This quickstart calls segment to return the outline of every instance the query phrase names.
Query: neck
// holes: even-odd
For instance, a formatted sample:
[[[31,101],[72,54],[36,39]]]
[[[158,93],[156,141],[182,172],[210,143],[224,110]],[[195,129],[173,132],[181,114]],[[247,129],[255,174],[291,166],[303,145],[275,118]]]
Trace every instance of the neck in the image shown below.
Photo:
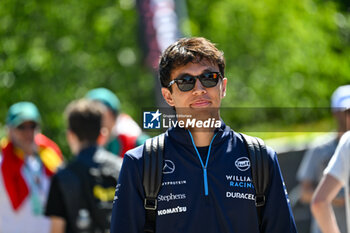
[[[72,147],[71,149],[73,154],[77,155],[83,150],[89,147],[94,145],[94,144],[86,142],[82,142],[78,143],[73,146]]]
[[[209,146],[212,139],[214,135],[214,129],[203,130],[194,129],[190,129],[190,131],[192,135],[194,142],[197,148],[198,147],[202,147]]]
[[[217,127],[216,122],[220,121],[220,117],[218,111],[214,114],[208,115],[207,113],[205,117],[204,116],[202,116],[206,114],[198,114],[198,115],[194,117],[192,115],[191,119],[196,119],[196,121],[201,121],[202,125],[200,126],[188,128],[192,135],[194,142],[197,147],[200,147],[209,146],[212,139],[214,135],[214,132]]]

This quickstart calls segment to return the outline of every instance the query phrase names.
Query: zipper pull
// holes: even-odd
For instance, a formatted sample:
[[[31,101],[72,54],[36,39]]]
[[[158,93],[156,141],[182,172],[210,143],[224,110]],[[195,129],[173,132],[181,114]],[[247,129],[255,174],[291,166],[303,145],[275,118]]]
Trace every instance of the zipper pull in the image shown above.
[[[203,168],[204,184],[205,196],[208,196],[208,187],[207,172],[207,168],[205,168],[207,167]]]

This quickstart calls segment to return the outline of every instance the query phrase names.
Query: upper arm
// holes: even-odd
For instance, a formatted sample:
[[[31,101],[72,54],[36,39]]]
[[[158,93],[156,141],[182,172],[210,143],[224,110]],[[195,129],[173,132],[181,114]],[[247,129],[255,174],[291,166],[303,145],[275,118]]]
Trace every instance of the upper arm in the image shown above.
[[[349,173],[350,159],[350,131],[343,135],[343,136],[339,142],[335,152],[325,170],[324,169],[324,174],[329,174],[331,175],[344,185],[348,182]]]
[[[323,177],[318,186],[313,197],[312,203],[324,202],[331,203],[332,201],[336,196],[339,191],[342,187],[342,183],[336,178],[329,174],[328,174]]]
[[[325,175],[322,179],[320,183],[315,192],[312,202],[311,206],[311,210],[323,233],[324,232],[340,232],[337,223],[335,215],[331,203],[342,186],[342,184],[336,178],[331,175]]]
[[[53,217],[50,217],[51,221],[51,226],[50,233],[63,233],[65,232],[66,222],[63,218],[55,216],[51,216]]]

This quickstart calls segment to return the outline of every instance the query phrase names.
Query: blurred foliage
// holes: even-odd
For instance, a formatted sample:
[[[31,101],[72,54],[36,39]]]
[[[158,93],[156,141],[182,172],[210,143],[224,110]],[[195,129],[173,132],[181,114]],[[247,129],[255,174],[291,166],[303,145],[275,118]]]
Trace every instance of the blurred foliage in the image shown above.
[[[134,0],[79,1],[65,0],[60,1],[46,0],[1,0],[0,8],[0,119],[4,119],[9,106],[18,101],[26,100],[34,102],[40,109],[43,119],[43,132],[56,141],[68,153],[65,137],[65,127],[62,113],[65,107],[71,100],[82,97],[89,89],[102,86],[109,88],[117,94],[122,103],[123,110],[140,122],[142,107],[154,105],[154,75],[144,65],[139,43],[138,26],[138,18]],[[215,1],[204,0],[200,1],[187,1],[188,19],[183,21],[181,26],[185,34],[206,37],[217,44],[219,48],[224,51],[227,63],[226,74],[228,81],[227,95],[223,102],[223,107],[328,107],[333,90],[338,86],[348,82],[350,73],[350,17],[343,2],[316,0],[282,1],[276,0],[247,1],[243,0],[219,0]],[[224,111],[222,119],[230,123],[250,124],[259,120],[257,116],[248,115],[238,118],[234,112]],[[291,116],[285,116],[282,110],[276,114],[263,116],[268,119],[288,120]],[[315,121],[330,116],[325,113],[315,117]],[[304,120],[301,115],[295,114],[293,118]]]
[[[138,22],[133,2],[128,0],[116,1],[77,1],[65,0],[61,1],[45,0],[30,0],[26,1],[14,0],[2,0],[0,4],[0,97],[0,118],[4,119],[8,107],[15,102],[25,100],[32,101],[38,106],[43,118],[43,131],[64,147],[64,152],[68,152],[65,140],[65,127],[62,113],[69,102],[74,99],[83,97],[89,89],[102,86],[109,88],[115,92],[121,100],[123,109],[132,115],[136,116],[140,110],[138,106],[143,105],[150,106],[154,103],[152,99],[153,77],[142,64],[136,31]]]
[[[218,47],[224,51],[227,64],[226,75],[228,79],[227,95],[223,102],[224,107],[299,107],[304,108],[329,107],[331,94],[340,85],[345,84],[349,81],[350,73],[350,15],[338,8],[338,2],[313,0],[290,1],[268,0],[261,1],[227,0],[197,3],[199,2],[188,1],[189,7],[189,15],[189,22],[193,35],[198,35],[206,37],[217,43]],[[252,115],[238,118],[234,112],[224,111],[223,118],[232,122],[253,123],[260,120],[260,116]],[[272,119],[287,121],[291,117],[288,110],[286,113],[281,112],[276,115],[264,115]],[[304,111],[300,111],[292,117],[304,121]],[[318,115],[315,120],[331,114],[323,110],[324,114]]]

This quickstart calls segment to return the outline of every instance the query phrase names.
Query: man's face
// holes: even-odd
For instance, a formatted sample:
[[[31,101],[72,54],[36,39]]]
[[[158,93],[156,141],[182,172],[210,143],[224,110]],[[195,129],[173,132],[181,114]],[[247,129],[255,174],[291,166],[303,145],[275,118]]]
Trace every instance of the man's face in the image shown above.
[[[194,115],[203,114],[209,117],[219,117],[219,110],[221,102],[221,99],[225,96],[227,79],[223,78],[224,79],[218,78],[220,79],[217,85],[213,87],[207,88],[203,86],[201,82],[197,79],[194,87],[191,91],[184,92],[179,89],[176,83],[171,86],[172,92],[166,88],[162,88],[162,92],[163,96],[169,105],[175,107],[177,114],[190,114]],[[199,63],[189,63],[184,66],[172,70],[170,79],[173,80],[185,74],[196,76],[200,75],[204,73],[213,72],[219,72],[218,66],[211,64],[208,60],[203,60]]]
[[[36,123],[32,121],[26,121],[16,127],[11,127],[9,130],[9,135],[11,140],[14,144],[17,148],[18,147],[24,151],[25,153],[30,154],[34,153],[35,143],[34,144],[34,139],[37,127]]]

